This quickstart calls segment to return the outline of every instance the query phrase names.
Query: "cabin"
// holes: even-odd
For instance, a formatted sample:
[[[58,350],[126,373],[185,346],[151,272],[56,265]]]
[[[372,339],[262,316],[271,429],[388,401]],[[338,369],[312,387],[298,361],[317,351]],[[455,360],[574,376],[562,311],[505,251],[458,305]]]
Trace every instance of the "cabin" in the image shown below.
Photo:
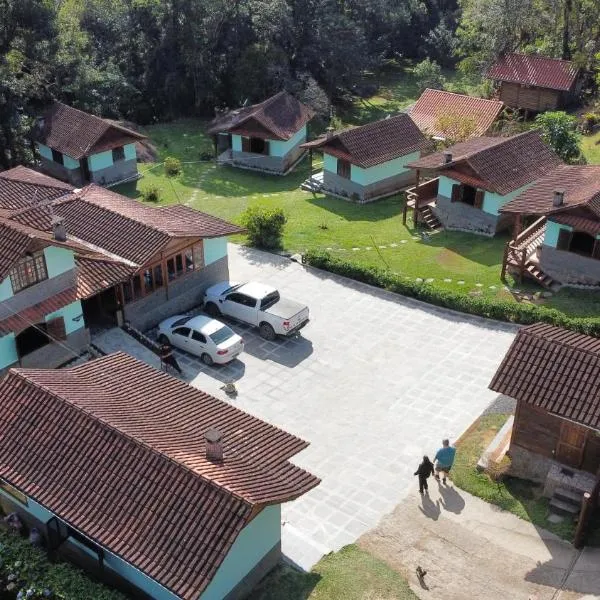
[[[281,559],[281,504],[298,498],[319,484],[319,479],[289,461],[309,443],[120,352],[61,370],[10,369],[0,383],[0,452],[4,460],[0,469],[0,505],[5,514],[16,513],[26,528],[36,527],[41,533],[50,556],[67,558],[101,580],[141,600],[241,600]]]
[[[510,137],[478,137],[459,143],[410,163],[406,166],[416,173],[417,186],[408,190],[403,216],[405,224],[408,209],[412,208],[414,225],[422,224],[432,229],[441,227],[452,230],[469,232],[490,237],[513,225],[513,217],[509,214],[501,212],[501,208],[543,176],[562,163],[561,159],[543,142],[538,132],[533,130]]]
[[[303,189],[315,192],[320,192],[359,203],[365,203],[398,193],[415,182],[415,174],[406,165],[434,149],[432,143],[419,129],[408,114],[398,115],[336,133],[330,131],[325,135],[301,146],[310,150],[312,174],[312,153],[317,150],[323,154],[323,171],[313,175],[302,185]]]
[[[119,325],[126,321],[139,330],[148,329],[170,315],[187,310],[201,303],[204,290],[210,285],[228,279],[227,236],[245,231],[240,227],[183,205],[156,207],[149,206],[96,185],[90,184],[52,202],[18,211],[10,216],[10,220],[44,231],[51,230],[53,222],[61,221],[66,237],[75,239],[91,252],[77,257],[79,294],[86,322],[100,326]]]
[[[285,91],[281,92],[258,104],[246,106],[219,114],[209,125],[208,133],[212,136],[217,163],[277,175],[285,175],[292,171],[307,153],[301,148],[301,144],[306,141],[308,124],[315,114],[313,110]]]
[[[77,293],[77,268],[75,260],[76,253],[85,252],[87,248],[66,239],[59,223],[55,222],[50,232],[37,230],[0,216],[0,237],[2,248],[0,259],[0,374],[10,366],[33,367],[56,367],[78,355],[88,346],[90,337],[83,315],[82,305]]]
[[[34,133],[34,140],[41,170],[52,177],[68,182],[76,187],[82,187],[89,183],[96,183],[103,186],[109,186],[128,181],[132,181],[138,178],[136,144],[147,137],[113,122],[79,110],[56,101],[53,106],[38,120]]]
[[[489,134],[493,129],[503,109],[504,104],[500,101],[481,98],[434,89],[426,89],[409,111],[410,117],[424,134],[440,141],[463,141],[472,137],[479,137]],[[450,119],[446,127],[442,127],[444,118]]]
[[[507,53],[500,56],[487,72],[487,77],[493,81],[497,89],[499,99],[509,107],[523,110],[527,112],[540,112],[562,108],[574,101],[579,93],[580,82],[578,77],[579,71],[576,65],[570,61],[555,59],[537,55],[530,55],[514,53]]]
[[[502,214],[510,215],[517,225],[511,241],[507,244],[503,261],[502,278],[509,272],[522,279],[526,277],[550,289],[556,289],[560,286],[590,288],[600,287],[600,165],[560,165],[545,177],[541,178],[501,209]]]
[[[490,389],[517,401],[508,454],[511,460],[510,474],[540,483],[544,486],[544,495],[552,499],[551,504],[575,514],[579,513],[583,493],[591,493],[593,504],[597,504],[600,479],[600,340],[550,325],[536,324],[521,328],[490,383]]]

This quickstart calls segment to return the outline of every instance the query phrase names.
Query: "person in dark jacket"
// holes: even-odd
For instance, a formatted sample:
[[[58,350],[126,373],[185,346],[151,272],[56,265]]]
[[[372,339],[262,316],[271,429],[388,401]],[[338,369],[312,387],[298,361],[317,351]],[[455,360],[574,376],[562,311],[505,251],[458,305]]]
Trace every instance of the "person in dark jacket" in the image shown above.
[[[419,483],[419,493],[423,495],[423,492],[428,490],[428,485],[427,480],[434,472],[434,466],[428,457],[429,456],[424,456],[422,461],[414,475],[418,475]]]

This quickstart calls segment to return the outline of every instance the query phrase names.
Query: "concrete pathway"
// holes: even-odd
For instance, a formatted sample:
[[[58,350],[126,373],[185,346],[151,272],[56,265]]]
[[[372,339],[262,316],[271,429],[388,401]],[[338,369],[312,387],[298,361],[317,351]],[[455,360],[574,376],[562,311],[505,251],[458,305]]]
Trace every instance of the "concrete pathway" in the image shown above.
[[[600,600],[600,577],[600,549],[585,549],[582,554],[561,539],[450,485],[446,487],[431,481],[429,495],[421,496],[413,492],[373,530],[360,538],[359,545],[389,563],[408,578],[412,588],[420,597],[435,600],[463,600],[467,598],[491,600],[574,600],[579,599]],[[415,572],[417,565],[428,571],[422,585]]]

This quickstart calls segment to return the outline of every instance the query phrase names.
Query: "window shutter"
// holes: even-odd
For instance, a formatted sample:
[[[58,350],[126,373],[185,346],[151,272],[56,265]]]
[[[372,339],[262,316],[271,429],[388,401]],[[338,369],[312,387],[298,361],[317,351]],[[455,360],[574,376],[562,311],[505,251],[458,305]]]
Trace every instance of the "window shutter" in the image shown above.
[[[263,154],[269,156],[270,154],[270,142],[267,140],[265,140],[264,143],[264,149]]]
[[[460,200],[461,194],[461,185],[459,184],[453,184],[451,194],[451,202],[456,202]]]
[[[250,138],[246,137],[242,137],[242,151],[245,152],[250,152]]]
[[[51,341],[58,340],[66,340],[66,332],[65,325],[63,317],[56,317],[46,322],[46,328],[48,336],[51,338]]]
[[[593,250],[592,255],[593,258],[598,259],[600,260],[600,239],[596,239]]]
[[[480,209],[483,207],[484,196],[485,192],[482,190],[477,190],[474,201],[474,207]]]
[[[570,244],[571,236],[571,232],[565,229],[561,229],[558,236],[557,245],[557,249],[562,250],[568,250]]]

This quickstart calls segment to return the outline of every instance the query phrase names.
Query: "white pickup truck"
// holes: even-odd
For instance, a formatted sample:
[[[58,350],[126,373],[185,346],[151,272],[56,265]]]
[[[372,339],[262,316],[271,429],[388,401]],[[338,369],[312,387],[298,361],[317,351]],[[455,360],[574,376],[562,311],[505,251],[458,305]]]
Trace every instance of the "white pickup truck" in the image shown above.
[[[294,301],[281,298],[279,292],[273,287],[254,282],[235,284],[228,282],[222,282],[212,286],[206,290],[204,298],[204,309],[211,317],[216,318],[221,315],[229,316],[239,321],[257,327],[261,336],[268,340],[274,340],[277,335],[289,336],[297,332],[309,322],[309,310],[306,306]]]

